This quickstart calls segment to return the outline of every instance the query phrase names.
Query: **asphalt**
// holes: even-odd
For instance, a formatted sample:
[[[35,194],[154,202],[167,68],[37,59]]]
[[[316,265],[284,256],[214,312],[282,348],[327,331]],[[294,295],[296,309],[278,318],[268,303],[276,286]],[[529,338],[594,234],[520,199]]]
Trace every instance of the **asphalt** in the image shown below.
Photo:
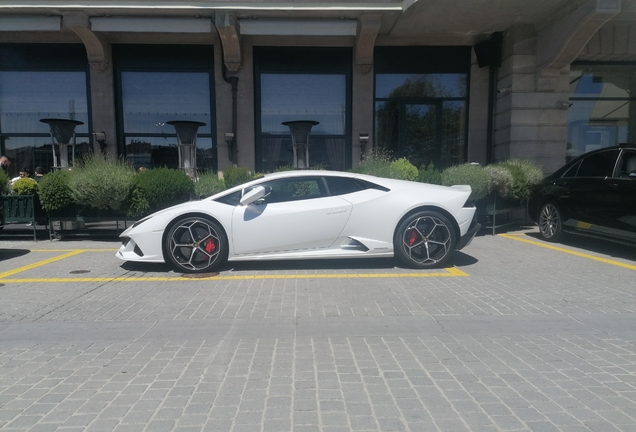
[[[0,431],[286,431],[636,431],[636,248],[574,238],[560,245],[538,241],[534,227],[498,235],[481,234],[444,269],[417,271],[399,267],[390,259],[243,263],[227,266],[204,278],[187,278],[164,265],[125,263],[116,258],[117,241],[96,241],[85,238],[58,241],[2,239],[0,245]]]

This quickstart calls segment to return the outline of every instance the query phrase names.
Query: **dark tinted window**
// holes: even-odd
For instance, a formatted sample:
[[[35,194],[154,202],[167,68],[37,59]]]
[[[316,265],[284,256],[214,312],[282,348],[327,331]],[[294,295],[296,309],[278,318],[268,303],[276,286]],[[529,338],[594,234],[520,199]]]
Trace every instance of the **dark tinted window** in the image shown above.
[[[216,199],[215,201],[229,205],[234,206],[239,205],[241,197],[242,197],[242,191],[240,190]]]
[[[629,177],[629,173],[636,172],[636,150],[624,150],[622,154],[621,160],[618,168],[617,177],[625,178]]]
[[[587,156],[583,159],[576,175],[576,177],[612,177],[619,151],[617,150],[613,150],[611,151],[605,151]]]
[[[366,187],[355,179],[354,178],[334,177],[325,177],[326,182],[331,196],[348,194],[359,191],[365,189]]]
[[[576,163],[575,163],[564,172],[561,177],[575,177],[580,165],[580,161]]]

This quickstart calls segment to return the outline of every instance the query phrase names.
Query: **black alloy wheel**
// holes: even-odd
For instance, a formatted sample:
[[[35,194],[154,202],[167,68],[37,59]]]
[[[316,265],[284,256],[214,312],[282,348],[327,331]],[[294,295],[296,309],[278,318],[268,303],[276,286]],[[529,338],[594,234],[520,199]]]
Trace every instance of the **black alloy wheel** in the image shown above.
[[[562,214],[558,207],[553,202],[546,202],[541,208],[537,219],[538,221],[539,231],[542,238],[547,241],[556,242],[562,239],[563,235],[562,220]]]
[[[200,272],[207,272],[217,267],[227,259],[228,251],[228,242],[225,233],[218,224],[209,219],[202,217],[184,217],[171,226],[164,240],[165,252],[169,261],[180,271],[187,273]]]
[[[410,267],[422,269],[440,267],[446,263],[455,249],[457,240],[455,229],[447,217],[435,211],[421,211],[410,215],[404,219],[395,232],[394,241],[395,256]]]

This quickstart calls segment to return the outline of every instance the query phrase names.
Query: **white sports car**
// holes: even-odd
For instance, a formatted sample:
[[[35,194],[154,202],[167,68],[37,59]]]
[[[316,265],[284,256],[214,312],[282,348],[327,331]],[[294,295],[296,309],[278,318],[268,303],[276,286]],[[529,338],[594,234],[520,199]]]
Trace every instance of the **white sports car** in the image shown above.
[[[191,201],[159,211],[138,221],[121,234],[122,245],[116,255],[123,260],[142,262],[169,262],[182,272],[207,272],[227,261],[373,257],[397,257],[408,266],[422,269],[443,266],[454,251],[467,246],[479,228],[475,218],[475,207],[466,203],[472,189],[466,185],[449,187],[343,172],[302,170],[273,173],[199,201]]]

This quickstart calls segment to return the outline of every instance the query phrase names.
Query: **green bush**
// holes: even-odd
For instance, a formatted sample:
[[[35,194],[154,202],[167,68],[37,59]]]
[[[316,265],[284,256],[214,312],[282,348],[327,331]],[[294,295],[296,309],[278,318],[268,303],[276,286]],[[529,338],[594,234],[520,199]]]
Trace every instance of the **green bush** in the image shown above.
[[[520,168],[524,175],[527,186],[531,189],[534,185],[540,184],[544,177],[543,172],[540,166],[535,162],[531,160],[527,159],[516,158],[512,158],[505,161],[506,164],[516,166]]]
[[[227,189],[224,181],[218,177],[218,174],[214,173],[202,174],[204,175],[199,176],[198,181],[194,185],[194,192],[197,197],[202,198],[208,197]]]
[[[488,194],[490,185],[490,176],[483,166],[468,164],[463,164],[450,167],[444,170],[441,175],[442,179],[441,184],[446,186],[461,185],[470,185],[472,190],[469,200],[475,201],[486,196]]]
[[[58,171],[54,171],[43,176],[38,185],[38,195],[43,208],[47,210],[57,210],[65,207],[73,202],[72,193],[70,186],[70,182],[71,172],[66,170],[60,170]]]
[[[100,209],[110,208],[117,211],[125,209],[131,192],[132,182],[135,175],[131,165],[122,159],[115,159],[98,154],[92,155],[86,156],[77,163],[70,178],[70,188],[72,192],[73,199],[77,204],[84,205]]]
[[[508,170],[511,174],[512,182],[507,194],[502,198],[506,198],[515,200],[519,200],[523,199],[527,197],[530,191],[526,181],[525,175],[522,169],[518,165],[509,164],[505,162],[497,163],[498,166]]]
[[[405,158],[401,158],[391,162],[390,167],[395,178],[413,181],[417,179],[418,175],[418,169]]]
[[[38,187],[38,183],[34,180],[30,178],[21,178],[15,181],[12,186],[12,190],[13,194],[18,195],[37,195]]]
[[[505,199],[510,198],[513,182],[513,177],[511,172],[507,167],[497,164],[493,164],[485,167],[490,177],[490,187],[489,189],[490,193],[495,193],[499,195],[499,197]]]
[[[166,168],[157,168],[142,171],[136,174],[133,179],[128,207],[126,211],[129,216],[136,217],[142,216],[171,206],[188,200],[190,193],[194,191],[194,184],[190,178],[184,171]]]
[[[246,168],[242,167],[236,167],[232,166],[227,168],[223,172],[223,177],[225,184],[227,188],[231,188],[237,185],[245,183],[255,178],[250,171]]]
[[[442,184],[442,175],[441,171],[436,169],[432,162],[427,165],[420,167],[418,171],[417,181],[424,183],[440,185]]]
[[[374,148],[366,152],[363,159],[358,166],[352,170],[353,172],[388,178],[393,178],[393,171],[391,167],[392,159],[390,152],[381,148]]]
[[[9,179],[7,175],[4,171],[5,170],[0,169],[0,193],[5,193],[7,192],[9,183]]]

